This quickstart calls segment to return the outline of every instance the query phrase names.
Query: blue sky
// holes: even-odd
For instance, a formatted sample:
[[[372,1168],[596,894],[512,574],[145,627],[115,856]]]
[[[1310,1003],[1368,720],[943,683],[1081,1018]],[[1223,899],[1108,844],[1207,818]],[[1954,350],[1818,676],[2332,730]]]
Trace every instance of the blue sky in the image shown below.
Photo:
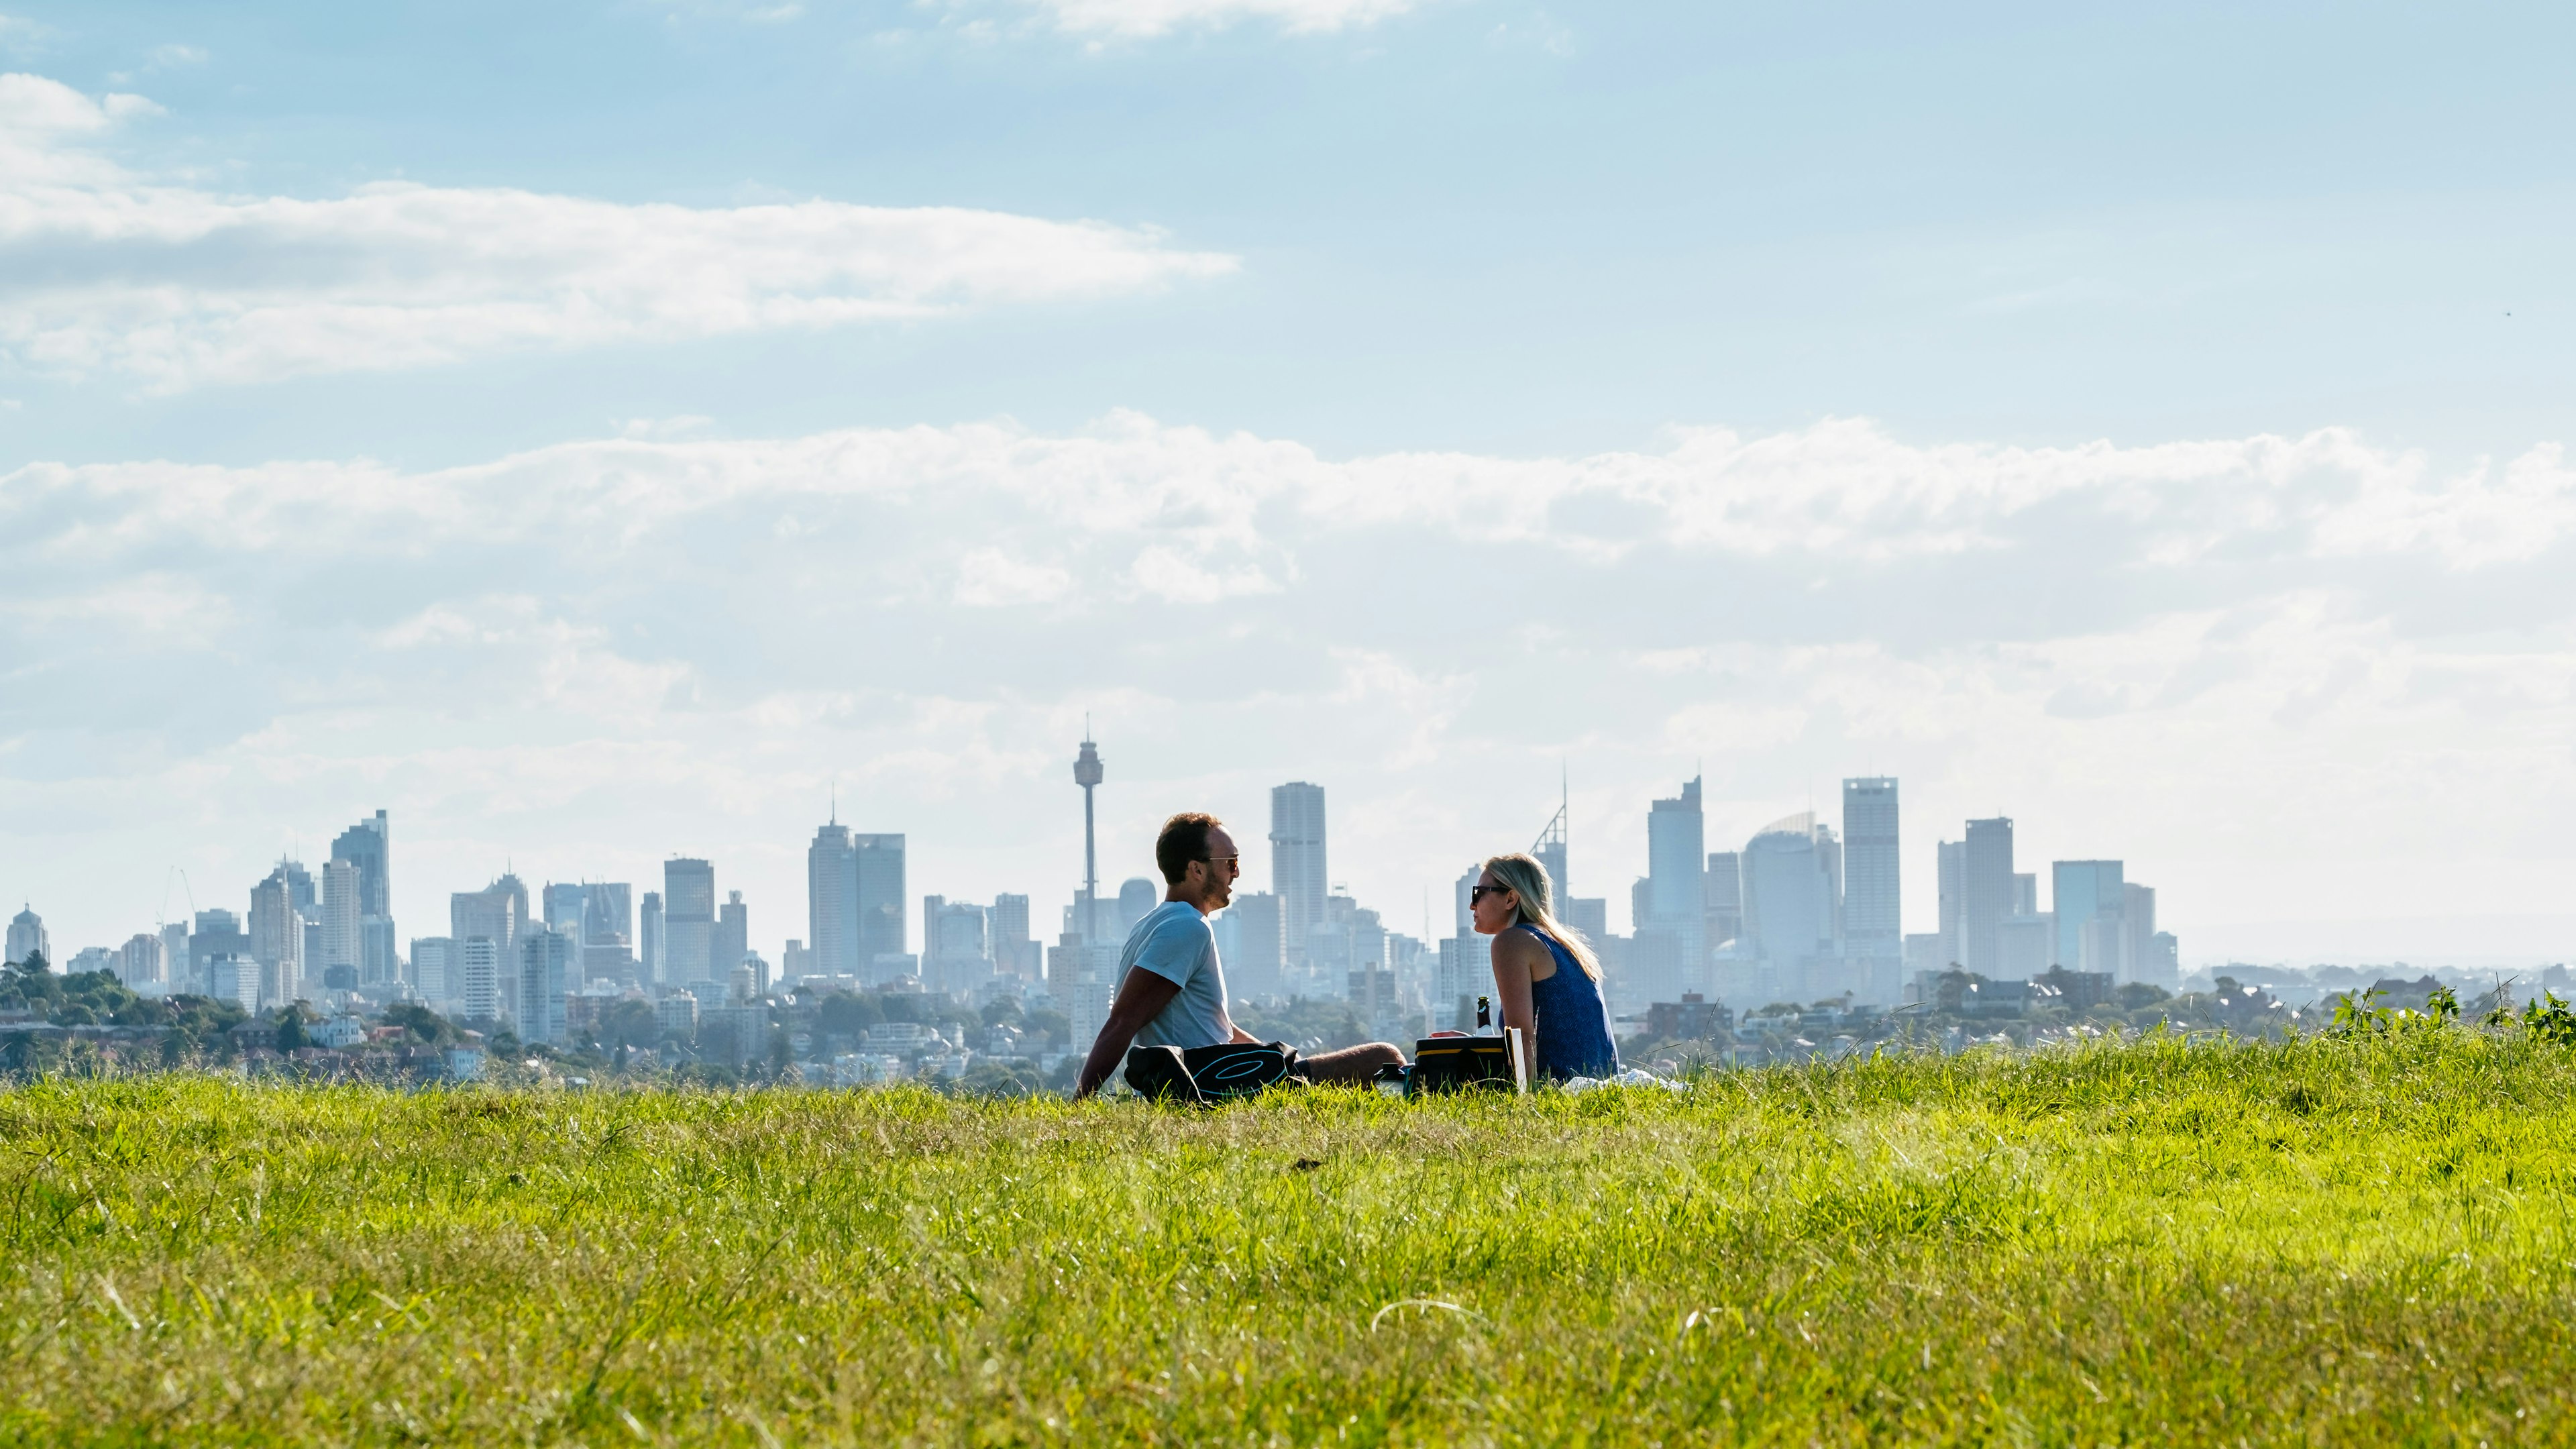
[[[2576,646],[2563,587],[2576,499],[2562,454],[2572,384],[2570,15],[2541,7],[1546,7],[1481,0],[1049,0],[232,8],[0,2],[0,169],[0,550],[18,580],[0,720],[1,879],[86,945],[146,926],[170,864],[230,902],[276,851],[386,804],[403,832],[406,932],[491,871],[647,878],[663,852],[708,853],[753,902],[760,941],[802,933],[797,855],[820,783],[917,842],[916,890],[1063,898],[1062,768],[1086,710],[1135,797],[1118,830],[1201,797],[1257,819],[1262,784],[1305,776],[1337,792],[1336,874],[1397,918],[1472,855],[1533,835],[1561,758],[1578,784],[1578,890],[1624,905],[1648,798],[1708,761],[1713,848],[1871,768],[1908,780],[1908,926],[1929,918],[1931,842],[1970,812],[2023,819],[2029,855],[2126,855],[2195,949],[2385,956],[2467,938],[2442,918],[2558,914]],[[2480,954],[2556,953],[2569,919],[2479,928]]]

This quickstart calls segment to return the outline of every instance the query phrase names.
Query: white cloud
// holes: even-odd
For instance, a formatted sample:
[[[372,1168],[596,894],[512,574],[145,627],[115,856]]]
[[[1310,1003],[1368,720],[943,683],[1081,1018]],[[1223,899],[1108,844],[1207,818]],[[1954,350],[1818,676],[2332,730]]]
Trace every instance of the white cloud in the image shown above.
[[[953,208],[878,208],[821,200],[715,209],[625,204],[516,190],[379,183],[335,199],[227,196],[135,175],[90,147],[121,120],[158,109],[140,96],[89,97],[40,76],[0,76],[0,343],[28,366],[78,376],[118,374],[157,392],[316,373],[435,365],[515,349],[671,341],[761,330],[808,329],[924,318],[980,307],[1117,296],[1232,270],[1232,257],[1174,249],[1153,229]]]
[[[2576,809],[2575,480],[2555,445],[2456,470],[2345,433],[2055,449],[1913,444],[1854,420],[1763,436],[1685,429],[1657,448],[1559,459],[1410,453],[1335,460],[1281,439],[1171,427],[1130,412],[1070,434],[983,423],[735,440],[656,428],[427,473],[358,462],[35,464],[0,477],[1,815],[38,871],[23,893],[73,896],[182,846],[205,895],[286,839],[383,803],[406,821],[411,919],[514,852],[524,873],[649,878],[664,851],[711,852],[771,938],[799,933],[801,844],[837,781],[844,819],[914,834],[919,891],[1062,893],[1080,817],[1064,769],[1089,711],[1111,762],[1103,804],[1113,876],[1133,870],[1156,812],[1200,802],[1257,822],[1269,784],[1315,778],[1336,792],[1335,875],[1394,916],[1480,851],[1524,845],[1551,808],[1560,760],[1576,782],[1576,891],[1618,898],[1642,862],[1642,805],[1705,759],[1712,850],[1831,793],[1839,775],[1887,771],[1905,780],[1912,885],[1923,892],[1929,841],[1969,814],[2016,816],[2026,858],[2123,856],[2189,945],[2195,920],[2252,920],[2299,861],[2302,915],[2370,914],[2432,871],[2458,910],[2510,909]]]
[[[1072,33],[1129,38],[1149,38],[1189,29],[1216,29],[1247,22],[1267,22],[1291,33],[1331,32],[1369,26],[1420,7],[1424,0],[1021,0],[1043,12],[1056,28]]]

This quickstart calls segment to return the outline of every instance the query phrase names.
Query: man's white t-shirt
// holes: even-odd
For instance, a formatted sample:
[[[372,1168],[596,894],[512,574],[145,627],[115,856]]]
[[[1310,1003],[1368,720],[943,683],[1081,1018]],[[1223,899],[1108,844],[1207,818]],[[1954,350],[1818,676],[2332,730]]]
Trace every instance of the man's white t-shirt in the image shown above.
[[[1175,983],[1180,991],[1134,1038],[1133,1045],[1190,1048],[1221,1044],[1232,1040],[1224,1010],[1225,990],[1214,934],[1205,916],[1187,903],[1166,901],[1138,921],[1123,947],[1118,980],[1122,989],[1130,969],[1144,969]]]

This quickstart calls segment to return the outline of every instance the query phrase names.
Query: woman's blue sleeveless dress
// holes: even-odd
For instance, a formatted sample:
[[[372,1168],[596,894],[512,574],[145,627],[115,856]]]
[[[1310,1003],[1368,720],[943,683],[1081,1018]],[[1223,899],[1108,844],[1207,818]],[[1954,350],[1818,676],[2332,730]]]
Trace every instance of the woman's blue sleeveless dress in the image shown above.
[[[1526,922],[1520,926],[1546,945],[1558,967],[1551,977],[1531,982],[1536,1029],[1536,1044],[1533,1076],[1562,1081],[1575,1076],[1606,1078],[1620,1070],[1601,989],[1564,946]]]

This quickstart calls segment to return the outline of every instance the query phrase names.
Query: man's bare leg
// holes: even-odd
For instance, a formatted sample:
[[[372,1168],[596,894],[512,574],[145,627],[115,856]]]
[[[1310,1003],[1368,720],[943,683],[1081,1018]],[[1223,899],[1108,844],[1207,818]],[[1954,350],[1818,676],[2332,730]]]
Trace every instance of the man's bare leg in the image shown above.
[[[1404,1059],[1401,1050],[1392,1044],[1377,1042],[1316,1054],[1300,1054],[1298,1071],[1314,1083],[1364,1083],[1373,1079],[1382,1066],[1401,1065]]]

